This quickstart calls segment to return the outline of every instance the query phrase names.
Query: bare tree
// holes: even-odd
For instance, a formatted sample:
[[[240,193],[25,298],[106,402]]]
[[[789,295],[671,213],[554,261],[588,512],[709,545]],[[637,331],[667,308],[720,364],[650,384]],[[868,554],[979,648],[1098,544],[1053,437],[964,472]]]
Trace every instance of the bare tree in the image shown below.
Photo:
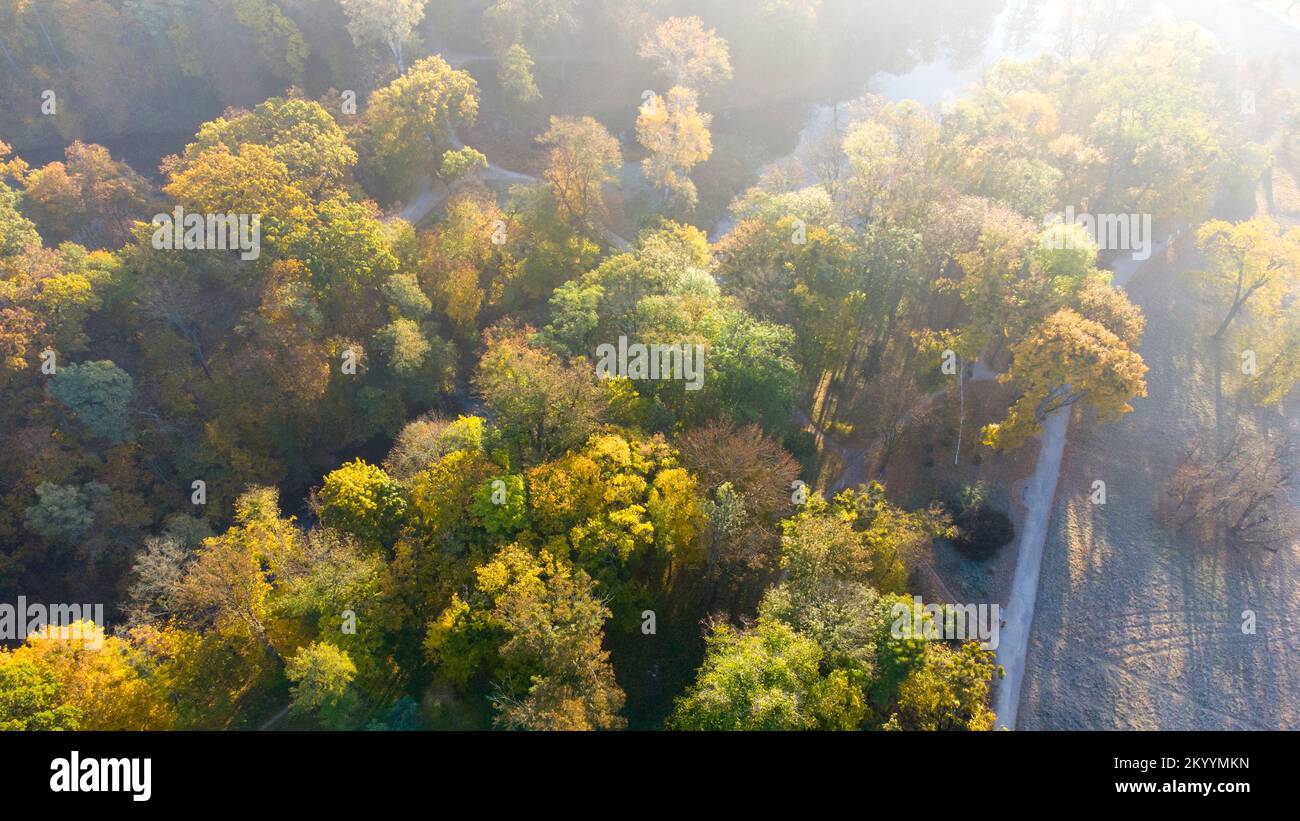
[[[776,442],[765,436],[757,425],[738,427],[728,421],[717,421],[684,433],[680,442],[684,465],[699,478],[708,524],[708,570],[710,607],[725,599],[733,605],[762,590],[764,578],[776,569],[780,542],[780,520],[793,511],[794,480],[799,476],[800,464]]]
[[[1300,533],[1300,525],[1287,497],[1296,479],[1299,462],[1296,444],[1285,437],[1239,432],[1220,449],[1211,441],[1201,441],[1184,458],[1167,484],[1156,511],[1161,524],[1178,534],[1195,539],[1202,544],[1238,548],[1263,548],[1273,552]]]
[[[144,549],[137,554],[132,569],[135,579],[129,591],[130,603],[125,607],[129,624],[153,623],[172,614],[178,600],[179,591],[185,568],[190,556],[184,545],[172,535],[146,538]]]

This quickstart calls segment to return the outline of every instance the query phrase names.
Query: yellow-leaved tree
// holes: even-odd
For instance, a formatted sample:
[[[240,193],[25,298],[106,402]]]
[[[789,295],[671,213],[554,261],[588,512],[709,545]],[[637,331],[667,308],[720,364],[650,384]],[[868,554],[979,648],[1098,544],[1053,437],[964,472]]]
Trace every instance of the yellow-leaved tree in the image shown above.
[[[4,682],[7,698],[0,698],[0,728],[29,729],[130,730],[170,730],[175,722],[174,712],[155,670],[157,661],[126,640],[103,634],[103,628],[85,620],[62,627],[48,628],[28,637],[26,644],[11,652],[0,651],[0,682]]]
[[[1130,400],[1146,394],[1145,375],[1147,368],[1140,355],[1123,339],[1099,321],[1087,318],[1071,308],[1061,308],[1041,322],[1029,335],[1014,346],[1012,368],[1000,377],[1001,381],[1013,381],[1024,389],[1003,422],[987,425],[983,431],[983,441],[992,447],[1013,448],[1038,431],[1043,421],[1054,411],[1082,401],[1092,406],[1103,420],[1131,411]]]
[[[687,210],[693,208],[698,198],[695,185],[689,176],[691,169],[709,158],[713,150],[709,130],[711,115],[698,111],[698,93],[688,88],[676,85],[662,97],[653,95],[642,105],[636,124],[638,142],[650,152],[642,162],[643,173],[650,182],[684,205]]]
[[[1222,428],[1222,392],[1224,347],[1228,339],[1237,333],[1249,333],[1251,338],[1239,340],[1254,366],[1245,373],[1257,372],[1262,378],[1259,395],[1266,403],[1281,400],[1300,376],[1300,333],[1296,333],[1300,310],[1293,293],[1300,284],[1300,227],[1284,233],[1270,218],[1258,218],[1234,224],[1215,219],[1202,225],[1197,234],[1198,246],[1207,259],[1207,269],[1191,276],[1213,305],[1215,326],[1210,336],[1215,375],[1216,427]],[[1249,323],[1237,321],[1245,313]]]

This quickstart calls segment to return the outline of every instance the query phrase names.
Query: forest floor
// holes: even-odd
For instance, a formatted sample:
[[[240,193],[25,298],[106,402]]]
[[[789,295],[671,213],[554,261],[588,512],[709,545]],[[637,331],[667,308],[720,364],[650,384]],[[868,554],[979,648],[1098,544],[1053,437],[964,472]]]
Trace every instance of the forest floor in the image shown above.
[[[1002,419],[1015,394],[1014,386],[996,382],[993,371],[977,363],[965,385],[965,422],[959,461],[955,460],[960,406],[955,385],[936,393],[920,396],[907,415],[908,421],[885,459],[880,439],[859,434],[843,437],[832,433],[819,436],[821,462],[815,486],[829,496],[842,489],[876,479],[883,483],[890,499],[908,509],[921,509],[968,486],[983,484],[989,505],[1014,516],[1018,534],[1026,515],[1022,492],[1034,467],[1037,450],[1029,446],[1008,452],[988,450],[978,442],[981,426]],[[1019,553],[1019,537],[989,557],[973,557],[947,540],[938,539],[922,554],[908,557],[913,570],[908,589],[928,601],[971,603],[1004,603],[1009,597]],[[798,413],[795,420],[810,431],[814,429],[805,414]],[[868,424],[851,425],[855,431],[870,429]]]
[[[1200,310],[1175,273],[1196,263],[1181,259],[1173,265],[1156,264],[1143,271],[1126,289],[1148,319],[1141,352],[1148,366],[1148,397],[1134,401],[1134,412],[1104,425],[1087,418],[1072,429],[1047,540],[1019,707],[1019,729],[1298,729],[1300,720],[1300,545],[1287,545],[1274,554],[1182,545],[1156,523],[1154,511],[1165,481],[1197,435],[1213,428],[1213,390],[1201,329],[1186,319]],[[1106,481],[1106,505],[1095,505],[1088,499],[1094,479]],[[1248,609],[1257,615],[1256,634],[1243,632],[1243,614]],[[1274,411],[1272,422],[1297,426]]]

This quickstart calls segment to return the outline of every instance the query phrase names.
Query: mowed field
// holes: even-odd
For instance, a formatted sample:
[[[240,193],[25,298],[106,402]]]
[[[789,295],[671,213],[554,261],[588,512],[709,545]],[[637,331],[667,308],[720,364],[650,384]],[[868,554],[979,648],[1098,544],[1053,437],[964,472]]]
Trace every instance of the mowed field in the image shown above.
[[[1149,396],[1134,403],[1135,412],[1105,425],[1075,414],[1047,542],[1020,703],[1018,729],[1300,729],[1300,547],[1293,543],[1274,553],[1201,548],[1178,543],[1157,524],[1153,512],[1164,483],[1196,435],[1214,426],[1212,380],[1203,334],[1186,319],[1197,311],[1195,303],[1166,265],[1151,264],[1126,289],[1148,318],[1142,353],[1149,367]],[[1094,479],[1106,482],[1106,505],[1093,505],[1089,497]],[[1294,403],[1287,421],[1275,411],[1265,418],[1272,424],[1297,429]],[[1255,635],[1242,632],[1245,610],[1255,611]]]

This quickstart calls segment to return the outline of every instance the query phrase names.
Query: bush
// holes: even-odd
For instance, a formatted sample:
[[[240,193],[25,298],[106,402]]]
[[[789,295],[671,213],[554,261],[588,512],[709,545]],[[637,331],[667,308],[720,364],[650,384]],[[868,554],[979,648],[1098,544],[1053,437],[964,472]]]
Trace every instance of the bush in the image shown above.
[[[1007,514],[981,504],[965,509],[956,517],[957,533],[954,541],[959,548],[980,558],[988,557],[1015,538],[1014,525]]]

